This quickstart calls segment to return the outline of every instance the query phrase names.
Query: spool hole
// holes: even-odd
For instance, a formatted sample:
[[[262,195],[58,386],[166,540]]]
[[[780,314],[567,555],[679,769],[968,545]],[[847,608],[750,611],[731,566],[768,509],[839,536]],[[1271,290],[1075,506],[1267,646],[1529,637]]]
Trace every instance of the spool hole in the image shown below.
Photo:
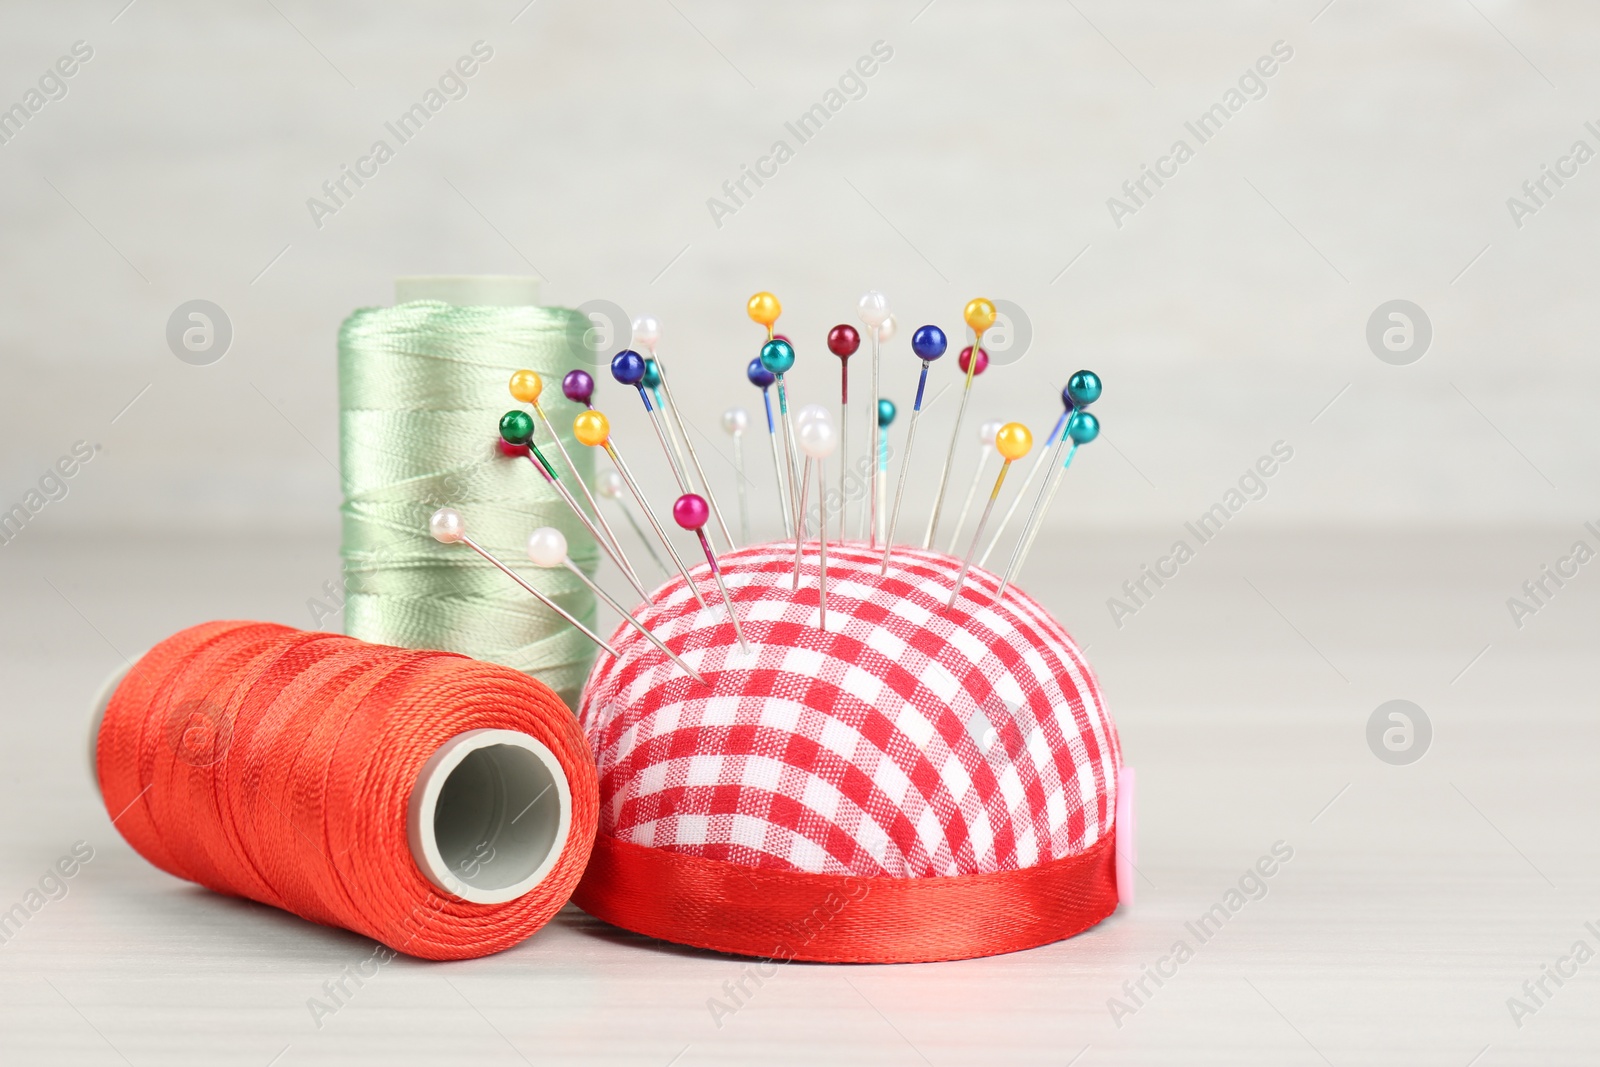
[[[474,903],[499,903],[517,898],[535,885],[553,868],[565,844],[570,821],[570,794],[566,778],[552,752],[527,735],[501,730],[478,730],[454,737],[431,759],[419,777],[411,819],[413,853],[423,874],[442,890]]]

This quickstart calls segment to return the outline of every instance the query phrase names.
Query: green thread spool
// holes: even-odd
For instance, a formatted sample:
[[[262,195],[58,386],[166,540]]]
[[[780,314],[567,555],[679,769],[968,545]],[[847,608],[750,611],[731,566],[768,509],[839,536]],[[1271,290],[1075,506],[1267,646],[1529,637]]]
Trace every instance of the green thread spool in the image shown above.
[[[448,505],[462,511],[476,540],[591,628],[595,619],[594,597],[570,571],[538,569],[525,559],[525,538],[536,527],[555,526],[568,536],[573,560],[592,576],[599,551],[556,493],[520,458],[502,455],[495,435],[500,416],[515,405],[506,388],[512,371],[531,367],[552,383],[585,357],[588,319],[575,310],[534,306],[537,281],[511,278],[431,278],[397,280],[397,306],[356,310],[343,322],[339,339],[342,550],[346,582],[345,633],[383,644],[454,651],[513,667],[546,682],[573,707],[597,650],[587,639],[475,555],[451,551],[428,536],[427,521],[434,509]],[[544,404],[586,482],[592,477],[592,452],[572,441],[568,405],[557,389],[546,389]]]

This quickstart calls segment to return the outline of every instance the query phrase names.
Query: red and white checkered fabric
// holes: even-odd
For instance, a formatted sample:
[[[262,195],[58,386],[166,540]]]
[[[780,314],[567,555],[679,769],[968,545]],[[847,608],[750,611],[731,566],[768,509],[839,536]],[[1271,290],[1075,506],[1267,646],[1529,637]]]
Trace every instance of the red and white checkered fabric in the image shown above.
[[[799,591],[791,591],[794,544],[779,542],[724,554],[719,561],[753,651],[742,653],[706,564],[692,571],[711,609],[699,609],[680,576],[659,589],[638,617],[713,685],[697,685],[626,623],[610,639],[620,658],[600,657],[584,692],[579,718],[599,763],[601,833],[635,844],[755,867],[820,874],[914,878],[1002,872],[1079,854],[1107,835],[1113,825],[1120,742],[1093,675],[1072,639],[1035,601],[1011,587],[996,605],[997,577],[975,567],[954,610],[945,608],[960,561],[935,553],[897,547],[886,577],[879,577],[880,554],[860,545],[828,546],[827,632],[819,629],[817,545],[807,545]]]

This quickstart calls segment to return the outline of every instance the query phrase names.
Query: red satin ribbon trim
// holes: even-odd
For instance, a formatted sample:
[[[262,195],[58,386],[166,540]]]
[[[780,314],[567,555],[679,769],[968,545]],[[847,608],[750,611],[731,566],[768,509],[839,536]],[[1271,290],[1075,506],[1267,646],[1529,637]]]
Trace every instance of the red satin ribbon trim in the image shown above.
[[[1084,853],[1020,870],[978,875],[908,879],[807,874],[754,868],[633,844],[601,834],[597,839],[585,875],[572,900],[586,912],[613,925],[668,941],[745,956],[824,962],[921,962],[981,957],[1032,948],[1072,936],[1108,917],[1117,906],[1114,839],[1110,834]]]

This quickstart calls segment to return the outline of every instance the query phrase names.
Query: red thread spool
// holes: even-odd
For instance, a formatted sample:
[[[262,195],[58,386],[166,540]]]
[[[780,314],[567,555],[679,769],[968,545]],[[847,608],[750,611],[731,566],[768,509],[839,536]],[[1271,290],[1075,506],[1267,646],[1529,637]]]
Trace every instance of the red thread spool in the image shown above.
[[[444,652],[401,649],[266,623],[224,621],[193,626],[154,647],[109,692],[96,733],[96,775],[106,807],[124,838],[144,857],[167,872],[220,892],[269,904],[315,922],[357,931],[403,953],[430,959],[474,958],[509,948],[543,926],[569,899],[586,865],[596,829],[597,789],[593,759],[571,713],[547,686],[511,669]]]

